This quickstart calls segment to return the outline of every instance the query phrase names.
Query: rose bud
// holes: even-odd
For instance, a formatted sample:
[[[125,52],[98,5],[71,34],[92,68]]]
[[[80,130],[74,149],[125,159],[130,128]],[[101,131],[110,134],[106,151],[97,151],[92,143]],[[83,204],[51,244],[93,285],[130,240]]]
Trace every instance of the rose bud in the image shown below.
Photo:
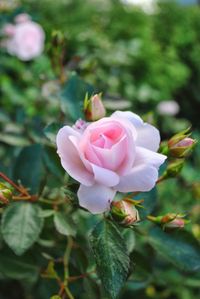
[[[84,112],[86,120],[90,121],[94,121],[98,120],[102,118],[106,115],[106,111],[101,99],[101,94],[95,94],[95,95],[91,97],[88,100],[88,95],[86,95],[84,102]]]
[[[140,220],[138,211],[133,204],[124,200],[120,200],[122,201],[116,201],[112,202],[111,207],[111,212],[113,219],[121,224],[121,225],[128,226],[132,225]]]
[[[159,216],[155,217],[153,216],[149,216],[147,217],[148,219],[149,220],[160,225],[164,228],[172,228],[170,229],[177,228],[182,228],[186,225],[185,224],[189,223],[189,220],[184,219],[185,215],[181,214],[170,213],[163,216]]]
[[[12,197],[12,191],[9,189],[8,188],[5,184],[1,183],[0,184],[0,203],[4,204],[8,204],[10,200]]]
[[[185,130],[175,135],[169,140],[168,144],[169,152],[172,157],[181,158],[183,158],[187,156],[191,151],[194,147],[197,141],[196,140],[189,137],[191,133],[189,133],[190,128]]]

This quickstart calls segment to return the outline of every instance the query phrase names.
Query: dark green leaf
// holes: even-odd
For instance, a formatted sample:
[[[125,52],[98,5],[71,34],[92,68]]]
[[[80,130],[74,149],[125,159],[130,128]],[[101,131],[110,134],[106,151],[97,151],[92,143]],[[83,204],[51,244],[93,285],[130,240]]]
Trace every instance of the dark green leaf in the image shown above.
[[[200,267],[200,247],[196,240],[187,232],[178,230],[175,232],[170,234],[166,233],[159,228],[157,226],[151,230],[148,238],[149,242],[155,250],[163,256],[166,260],[170,262],[176,266],[181,270],[186,271],[197,271]]]
[[[148,215],[152,213],[156,206],[157,198],[157,192],[156,188],[154,188],[149,192],[140,193],[138,196],[134,197],[134,200],[141,199],[145,200],[144,201],[141,205],[142,205],[142,208],[138,208],[139,213],[141,221],[142,220]]]
[[[26,147],[22,150],[17,158],[13,171],[13,179],[16,181],[20,180],[23,185],[28,188],[30,188],[30,192],[33,194],[38,192],[40,184],[42,179],[43,173],[44,168],[43,167],[42,159],[43,153],[43,149],[41,145],[36,144],[28,147]]]
[[[119,231],[115,225],[109,221],[103,221],[98,223],[91,235],[90,239],[95,259],[97,265],[97,269],[103,285],[106,291],[111,298],[115,299],[125,282],[128,274],[129,268],[129,262],[130,262],[125,244],[125,242],[122,237]]]
[[[39,274],[39,270],[35,264],[32,257],[26,255],[22,257],[18,257],[11,252],[7,249],[7,250],[0,251],[1,258],[0,261],[0,273],[2,273],[6,278],[17,279],[32,281],[34,282],[37,278]]]
[[[61,106],[62,110],[65,114],[70,116],[72,120],[76,120],[82,116],[81,109],[82,111],[81,106],[84,100],[86,93],[90,96],[94,91],[93,87],[90,85],[81,80],[79,76],[75,74],[73,74],[64,87],[61,94]]]
[[[12,250],[18,255],[22,255],[27,249],[31,247],[38,238],[43,226],[43,218],[39,217],[40,208],[35,204],[30,203],[26,202],[16,202],[7,207],[3,214],[2,221],[2,234],[5,241]]]
[[[56,149],[49,147],[45,147],[44,156],[44,160],[46,165],[50,172],[56,176],[57,178],[62,179],[64,178],[65,172],[65,171],[61,165],[59,156],[58,155],[56,152]]]
[[[69,218],[69,216],[64,214],[60,212],[56,212],[54,216],[54,223],[56,228],[59,233],[64,235],[69,236],[69,235],[74,236],[76,233],[75,226],[74,228],[73,224]]]
[[[56,123],[52,123],[48,125],[44,128],[44,130],[43,131],[45,135],[51,142],[55,144],[56,142],[56,136],[58,131],[62,126],[62,124]]]

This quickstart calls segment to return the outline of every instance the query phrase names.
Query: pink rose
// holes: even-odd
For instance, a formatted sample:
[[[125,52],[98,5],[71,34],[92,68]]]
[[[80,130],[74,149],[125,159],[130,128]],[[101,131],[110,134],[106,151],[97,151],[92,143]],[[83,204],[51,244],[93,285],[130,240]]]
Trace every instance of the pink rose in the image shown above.
[[[20,60],[27,61],[38,56],[42,53],[44,47],[44,43],[45,35],[43,30],[42,27],[38,24],[27,19],[27,21],[17,23],[14,27],[14,28],[12,36],[7,36],[6,43],[6,47],[9,54],[17,56]]]
[[[79,202],[81,206],[87,209],[94,214],[104,212],[110,209],[110,205],[117,191],[124,193],[140,191],[149,191],[154,187],[158,178],[158,172],[159,166],[165,161],[166,156],[155,152],[159,149],[160,137],[159,131],[151,125],[146,123],[137,115],[131,112],[123,112],[117,111],[110,116],[89,124],[84,131],[79,131],[69,126],[65,126],[58,131],[57,138],[57,151],[61,159],[61,163],[64,169],[75,179],[81,183],[78,193]]]

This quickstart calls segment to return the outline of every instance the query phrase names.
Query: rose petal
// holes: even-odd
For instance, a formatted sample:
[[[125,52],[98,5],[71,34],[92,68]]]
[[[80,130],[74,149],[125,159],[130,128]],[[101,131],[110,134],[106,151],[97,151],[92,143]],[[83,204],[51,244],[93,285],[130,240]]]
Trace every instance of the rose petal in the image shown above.
[[[61,159],[61,163],[63,167],[69,174],[71,176],[78,181],[88,186],[92,185],[94,182],[93,174],[89,173],[82,161],[76,148],[70,139],[69,136],[74,136],[79,139],[80,135],[80,134],[69,126],[65,126],[59,130],[56,140],[57,146],[57,151]]]
[[[125,192],[149,191],[154,187],[158,178],[158,171],[155,167],[148,165],[142,164],[133,168],[133,169],[130,174],[127,175],[120,178],[120,182],[115,188],[117,191],[127,193]]]
[[[93,148],[98,157],[101,162],[102,166],[107,169],[113,170],[113,171],[117,170],[125,158],[126,155],[128,151],[128,145],[127,138],[125,135],[119,142],[112,146],[112,148],[110,149],[105,148],[97,147],[93,145]]]
[[[164,155],[159,153],[154,152],[143,147],[136,146],[136,155],[135,162],[133,167],[134,167],[141,164],[148,164],[154,166],[158,168],[159,166],[163,164],[167,157],[167,156]]]
[[[140,146],[141,147],[145,147],[145,148],[155,152],[159,149],[160,141],[160,134],[158,130],[158,129],[151,125],[144,122],[142,126],[137,128],[138,136],[138,137],[136,141],[136,145]]]
[[[111,116],[113,118],[120,118],[125,119],[131,122],[136,128],[142,125],[143,124],[143,120],[136,114],[132,112],[128,111],[118,111],[114,112]]]
[[[82,185],[80,187],[78,191],[79,204],[83,207],[90,211],[91,213],[95,214],[102,213],[109,210],[110,208],[110,204],[112,201],[116,193],[117,192],[108,187],[102,185],[96,184],[90,187],[89,187]]]
[[[93,164],[91,164],[93,169],[95,181],[100,184],[110,187],[117,185],[119,182],[119,177],[116,173],[112,171],[98,166]]]
[[[160,141],[160,134],[158,130],[153,126],[147,123],[144,123],[143,121],[138,115],[128,111],[117,111],[110,116],[116,119],[118,118],[125,119],[132,123],[136,129],[137,133],[136,145],[147,148],[148,149],[153,151],[157,151],[159,147]]]

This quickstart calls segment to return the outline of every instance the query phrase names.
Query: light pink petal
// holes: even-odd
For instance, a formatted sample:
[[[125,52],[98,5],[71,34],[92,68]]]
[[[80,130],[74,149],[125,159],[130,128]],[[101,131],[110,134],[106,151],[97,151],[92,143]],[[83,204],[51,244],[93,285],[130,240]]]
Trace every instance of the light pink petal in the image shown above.
[[[91,213],[96,214],[102,213],[107,211],[110,209],[110,205],[116,193],[117,192],[108,187],[102,185],[96,184],[90,187],[89,187],[82,185],[80,187],[78,191],[78,197],[80,206],[85,208],[91,212]]]
[[[156,167],[159,168],[159,166],[163,164],[167,157],[168,156],[166,156],[162,154],[151,151],[143,147],[138,147],[137,145],[136,150],[136,156],[134,164],[134,167],[141,164],[148,164]]]
[[[103,167],[114,171],[118,169],[121,164],[124,160],[127,155],[129,149],[128,148],[127,136],[124,136],[119,142],[112,146],[112,148],[110,149],[105,148],[97,147],[93,145],[93,148],[98,157],[101,161]]]
[[[131,192],[144,191],[142,192],[150,191],[155,185],[158,178],[158,171],[155,167],[148,165],[142,164],[133,168],[133,169],[130,174],[129,174],[125,176],[121,177],[120,182],[115,188],[117,191],[126,193],[127,192]]]
[[[138,133],[136,141],[136,145],[147,148],[148,149],[153,151],[157,151],[159,147],[160,143],[160,134],[157,128],[147,123],[144,123],[143,121],[138,115],[128,111],[127,112],[119,111],[114,112],[111,117],[115,118],[116,119],[125,119],[132,123],[136,129],[137,133]]]
[[[125,119],[131,122],[136,128],[142,125],[143,124],[143,120],[136,114],[132,112],[128,111],[118,111],[114,112],[111,116],[111,117],[116,119],[119,118]]]
[[[145,148],[155,152],[159,149],[160,141],[160,134],[158,130],[158,129],[151,125],[146,123],[144,123],[143,126],[137,128],[138,136],[137,140],[136,141],[136,145],[140,146],[141,147],[145,147]]]
[[[100,184],[110,187],[117,185],[119,182],[119,177],[116,173],[112,171],[98,166],[93,164],[91,164],[93,169],[94,177],[95,181]]]
[[[73,144],[76,148],[76,149],[79,154],[79,156],[83,163],[87,169],[88,171],[92,173],[93,172],[91,164],[85,157],[79,145],[79,139],[76,137],[71,135],[70,137],[69,135],[69,138]]]
[[[75,146],[72,142],[69,137],[71,136],[75,136],[76,138],[80,138],[80,134],[69,126],[65,126],[59,130],[56,140],[57,146],[57,151],[61,159],[61,163],[63,167],[69,174],[71,176],[78,181],[88,186],[92,185],[94,182],[93,174],[90,173],[86,168],[80,157],[80,156]]]

